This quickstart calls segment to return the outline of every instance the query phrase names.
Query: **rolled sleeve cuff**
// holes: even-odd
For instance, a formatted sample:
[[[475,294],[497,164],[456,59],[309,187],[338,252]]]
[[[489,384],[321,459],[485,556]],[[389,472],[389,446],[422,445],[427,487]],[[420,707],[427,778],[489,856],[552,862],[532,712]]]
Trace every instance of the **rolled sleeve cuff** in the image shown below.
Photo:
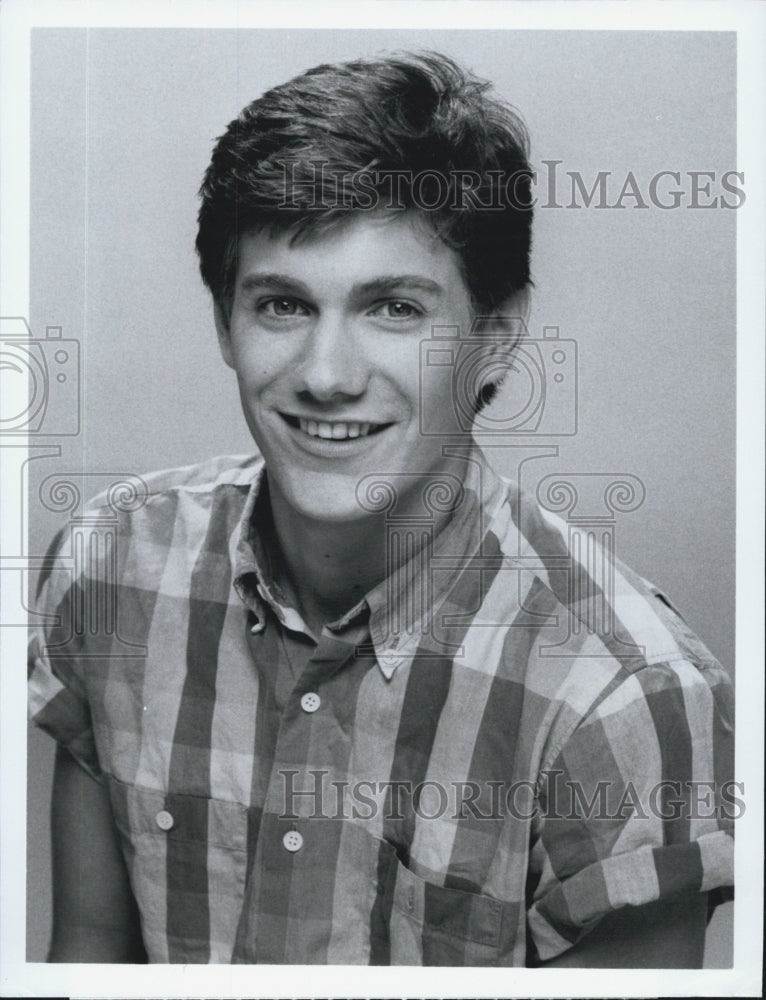
[[[610,857],[590,865],[556,885],[535,901],[528,914],[528,928],[541,961],[547,961],[566,951],[584,937],[607,914],[628,905],[638,906],[683,892],[707,891],[733,885],[733,839],[726,831],[714,831],[690,843],[658,847],[647,845],[627,853]]]
[[[75,760],[91,775],[98,780],[102,780],[102,774],[98,759],[89,708],[76,694],[59,681],[43,658],[37,655],[31,655],[29,663],[28,695],[30,721],[46,732],[68,751]]]

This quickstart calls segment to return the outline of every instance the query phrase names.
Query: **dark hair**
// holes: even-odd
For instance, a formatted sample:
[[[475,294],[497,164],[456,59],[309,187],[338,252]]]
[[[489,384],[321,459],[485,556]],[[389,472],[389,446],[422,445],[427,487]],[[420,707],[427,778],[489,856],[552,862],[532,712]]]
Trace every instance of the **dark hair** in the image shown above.
[[[225,314],[229,315],[236,274],[239,235],[251,230],[292,231],[292,239],[342,221],[358,210],[383,206],[419,210],[446,244],[456,251],[475,310],[486,315],[530,282],[529,267],[532,213],[527,131],[522,120],[510,106],[487,94],[489,85],[437,52],[318,66],[267,93],[247,106],[217,142],[200,190],[199,230],[196,243],[202,277]]]

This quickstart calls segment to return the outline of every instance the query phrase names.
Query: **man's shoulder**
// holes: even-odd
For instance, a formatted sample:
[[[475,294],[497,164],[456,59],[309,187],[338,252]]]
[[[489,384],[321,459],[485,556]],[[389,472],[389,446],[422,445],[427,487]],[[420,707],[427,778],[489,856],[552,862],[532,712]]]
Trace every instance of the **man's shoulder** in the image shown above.
[[[240,521],[251,490],[264,465],[260,455],[215,457],[192,465],[116,477],[84,506],[84,516],[69,522],[60,529],[49,547],[48,566],[53,569],[59,560],[68,566],[78,545],[91,553],[82,571],[85,576],[95,577],[107,572],[112,546],[116,546],[117,561],[130,583],[154,578],[170,558],[176,563],[192,558],[205,546],[223,550]],[[49,579],[47,570],[41,577],[41,585]]]
[[[110,508],[117,513],[124,511],[129,513],[143,508],[155,498],[174,492],[204,496],[226,486],[248,489],[263,466],[263,459],[258,455],[224,455],[210,458],[198,463],[125,476],[120,482],[112,485],[93,497],[88,506],[92,510]]]
[[[496,521],[499,543],[507,567],[518,570],[520,618],[536,635],[529,668],[543,674],[554,684],[577,677],[578,686],[598,687],[600,678],[611,682],[643,670],[683,670],[683,664],[690,664],[701,673],[711,672],[709,681],[723,668],[663,591],[615,556],[613,534],[570,522],[541,507],[533,496],[506,480],[505,515]]]
[[[608,717],[607,729],[643,725],[655,715],[664,734],[697,726],[700,719],[715,716],[722,731],[732,729],[731,683],[725,670],[662,590],[615,557],[612,540],[544,509],[533,496],[509,482],[492,526],[503,560],[494,559],[485,574],[489,587],[482,590],[482,606],[476,616],[482,625],[497,621],[503,642],[498,642],[496,630],[484,628],[483,664],[496,657],[496,677],[514,682],[508,690],[524,689],[525,720],[546,767],[588,721]]]

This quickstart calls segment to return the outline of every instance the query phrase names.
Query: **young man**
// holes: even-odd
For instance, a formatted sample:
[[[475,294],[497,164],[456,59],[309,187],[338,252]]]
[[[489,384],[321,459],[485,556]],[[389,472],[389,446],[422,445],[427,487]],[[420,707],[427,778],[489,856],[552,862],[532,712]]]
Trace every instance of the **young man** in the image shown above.
[[[731,709],[728,677],[655,589],[618,565],[605,592],[569,547],[567,527],[496,476],[470,439],[470,416],[487,403],[517,347],[528,295],[531,199],[525,130],[518,117],[451,61],[436,55],[318,67],[251,103],[220,139],[203,183],[197,247],[224,359],[236,372],[245,417],[260,454],[254,459],[220,459],[147,477],[145,493],[125,511],[104,496],[93,503],[90,538],[61,537],[41,584],[41,603],[55,622],[31,639],[32,716],[59,741],[53,798],[55,910],[51,961],[106,961],[472,965],[691,966],[700,964],[708,909],[731,879]],[[96,554],[88,569],[72,581],[69,557],[78,543]],[[111,628],[89,628],[87,611],[102,599],[113,611]],[[99,543],[99,524],[120,517],[115,550]]]

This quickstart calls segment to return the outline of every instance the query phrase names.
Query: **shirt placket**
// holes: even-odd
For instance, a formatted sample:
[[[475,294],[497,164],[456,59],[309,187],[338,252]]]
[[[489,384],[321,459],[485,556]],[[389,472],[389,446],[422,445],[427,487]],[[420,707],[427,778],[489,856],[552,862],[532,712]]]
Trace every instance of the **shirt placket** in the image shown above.
[[[311,657],[297,679],[281,714],[272,767],[238,934],[234,960],[259,963],[316,962],[327,947],[332,929],[332,896],[335,858],[339,849],[340,827],[337,814],[337,792],[331,781],[347,776],[351,746],[335,711],[335,700],[330,694],[328,682],[354,657],[355,645],[323,633]],[[336,699],[344,681],[337,678],[334,685]]]

